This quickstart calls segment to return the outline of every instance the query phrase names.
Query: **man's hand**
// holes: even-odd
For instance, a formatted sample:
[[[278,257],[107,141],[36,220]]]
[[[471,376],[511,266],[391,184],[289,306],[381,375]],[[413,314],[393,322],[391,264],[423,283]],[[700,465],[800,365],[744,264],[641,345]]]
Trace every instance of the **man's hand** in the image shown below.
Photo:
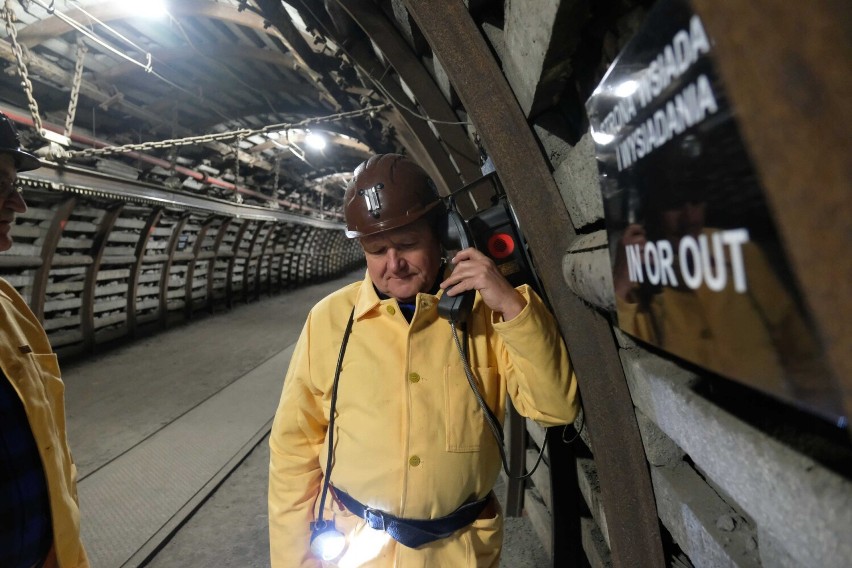
[[[467,248],[457,253],[450,261],[455,266],[450,276],[439,285],[448,295],[455,296],[470,290],[475,290],[479,291],[483,301],[493,311],[501,313],[504,321],[510,320],[517,316],[526,305],[526,301],[505,278],[492,260],[479,251],[473,248]]]

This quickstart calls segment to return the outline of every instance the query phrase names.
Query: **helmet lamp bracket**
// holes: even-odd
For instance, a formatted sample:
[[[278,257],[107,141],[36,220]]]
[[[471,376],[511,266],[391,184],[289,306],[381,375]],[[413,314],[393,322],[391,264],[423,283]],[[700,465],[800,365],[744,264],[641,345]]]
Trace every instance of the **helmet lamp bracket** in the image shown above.
[[[369,214],[374,218],[378,218],[382,207],[378,191],[384,188],[384,183],[378,183],[375,185],[365,189],[360,189],[359,194],[364,196]]]

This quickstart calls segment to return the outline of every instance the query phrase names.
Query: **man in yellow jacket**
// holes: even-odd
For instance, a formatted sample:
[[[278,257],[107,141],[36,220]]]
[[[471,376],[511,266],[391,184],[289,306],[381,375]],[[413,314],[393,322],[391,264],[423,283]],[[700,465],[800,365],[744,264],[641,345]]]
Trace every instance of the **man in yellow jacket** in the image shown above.
[[[87,568],[89,564],[80,538],[75,467],[67,444],[64,405],[64,389],[57,361],[42,327],[23,299],[9,283],[0,278],[0,366],[3,376],[0,380],[0,518],[0,565],[4,568]],[[26,212],[27,207],[17,185],[17,173],[38,168],[41,164],[35,156],[21,149],[17,134],[8,117],[0,113],[0,252],[12,247],[11,231],[17,214]]]
[[[326,297],[311,310],[292,358],[270,438],[269,518],[272,568],[336,566],[389,567],[497,567],[502,543],[503,518],[492,491],[501,467],[500,449],[485,419],[488,412],[502,424],[507,395],[521,414],[548,426],[572,422],[578,410],[577,382],[556,324],[539,297],[525,285],[514,289],[485,255],[469,247],[450,259],[455,268],[447,277],[436,227],[447,213],[425,171],[405,157],[390,154],[375,156],[359,166],[344,198],[347,236],[360,240],[368,264],[365,278]],[[476,297],[462,333],[458,334],[472,369],[471,377],[487,410],[483,411],[471,387],[448,321],[439,317],[436,304],[451,286],[450,296],[473,290]],[[345,545],[337,558],[321,558],[311,550],[313,528],[344,536]]]

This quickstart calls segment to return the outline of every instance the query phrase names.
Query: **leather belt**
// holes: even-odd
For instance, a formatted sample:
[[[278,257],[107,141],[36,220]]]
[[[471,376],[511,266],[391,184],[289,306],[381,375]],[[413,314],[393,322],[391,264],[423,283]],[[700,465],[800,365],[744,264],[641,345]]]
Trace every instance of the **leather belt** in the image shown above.
[[[410,548],[416,548],[425,544],[444,538],[469,525],[477,519],[490,500],[491,494],[481,500],[465,504],[448,515],[435,519],[404,519],[364,505],[348,494],[338,488],[334,488],[334,493],[342,504],[352,513],[365,520],[371,528],[385,532],[401,544]]]

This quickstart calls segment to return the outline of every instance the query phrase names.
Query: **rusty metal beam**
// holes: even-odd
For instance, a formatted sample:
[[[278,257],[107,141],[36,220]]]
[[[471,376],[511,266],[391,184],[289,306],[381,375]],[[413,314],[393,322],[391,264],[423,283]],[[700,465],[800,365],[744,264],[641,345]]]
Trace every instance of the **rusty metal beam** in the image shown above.
[[[413,140],[406,140],[409,151],[419,155],[420,162],[436,180],[445,194],[452,190],[458,182],[458,175],[448,155],[426,123],[419,119],[415,119],[408,113],[396,109],[386,114],[388,118],[400,132],[407,130],[413,135]],[[393,98],[406,97],[400,84],[386,74],[386,69],[372,52],[369,46],[356,40],[347,47],[347,53],[366,75],[388,92]]]
[[[347,96],[333,81],[331,77],[321,69],[327,65],[323,65],[322,57],[310,48],[299,31],[295,26],[279,0],[255,0],[254,4],[257,4],[267,19],[277,30],[281,35],[282,40],[301,63],[307,71],[311,73],[315,82],[329,101],[338,111],[352,105],[344,103]]]
[[[449,152],[459,169],[462,185],[480,177],[479,155],[462,125],[445,123],[459,121],[437,84],[394,26],[370,0],[337,0],[338,4],[343,7],[352,18],[364,31],[381,51],[389,62],[411,90],[422,109],[430,118],[442,121],[434,125]],[[405,108],[397,105],[404,117],[410,121],[423,121],[417,116],[413,115]],[[397,94],[396,100],[409,101],[407,97],[401,100]],[[451,185],[451,189],[456,189],[460,186]]]
[[[562,256],[576,235],[552,175],[510,87],[465,6],[460,0],[405,0],[406,5],[443,65],[463,104],[481,136],[522,225],[537,262],[542,281],[554,308],[580,382],[588,428],[594,444],[595,460],[599,470],[602,498],[606,510],[614,566],[663,567],[665,563],[652,485],[632,403],[610,324],[600,313],[588,306],[566,288],[562,278]]]
[[[795,4],[764,0],[741,3],[735,0],[695,0],[694,5],[714,41],[717,65],[737,113],[738,124],[763,183],[768,202],[805,301],[818,329],[847,417],[852,416],[852,312],[848,284],[852,279],[852,257],[848,251],[852,236],[852,202],[849,189],[852,176],[852,136],[852,110],[847,99],[852,88],[848,65],[852,59],[852,38],[849,27],[852,11],[846,0],[816,0],[808,3],[806,18]]]

